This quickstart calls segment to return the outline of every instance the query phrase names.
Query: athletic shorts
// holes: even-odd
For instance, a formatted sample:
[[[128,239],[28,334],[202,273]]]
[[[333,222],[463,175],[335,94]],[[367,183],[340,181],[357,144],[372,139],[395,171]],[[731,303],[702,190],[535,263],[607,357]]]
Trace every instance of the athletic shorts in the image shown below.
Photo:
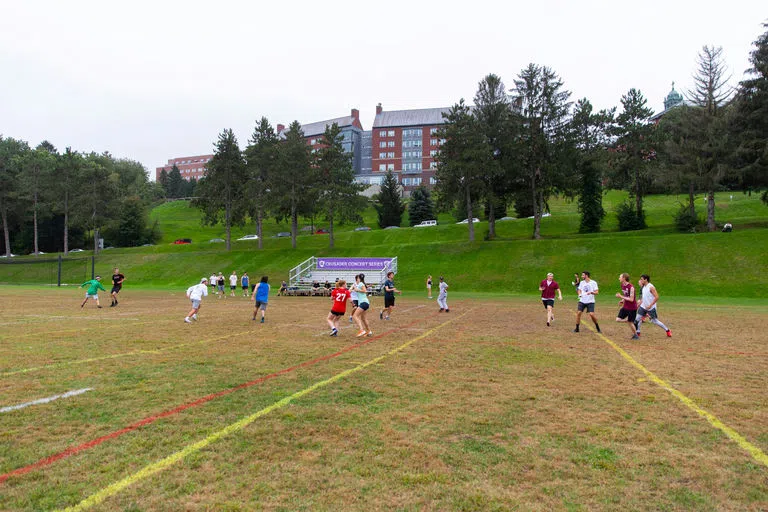
[[[369,309],[370,305],[368,302],[361,302],[363,303],[359,303],[358,307],[364,311],[366,311]]]
[[[230,285],[230,289],[233,290],[237,289],[236,288],[236,285]]]
[[[357,307],[359,306],[359,301],[357,300],[353,300],[351,301],[354,306]]]
[[[646,310],[642,307],[639,307],[638,311],[637,312],[637,316],[641,318],[645,317],[646,315],[650,317],[652,319],[657,319],[657,311],[655,307],[650,310]]]
[[[637,315],[637,310],[630,310],[623,308],[618,311],[617,317],[623,320],[625,319],[629,322],[634,323]]]
[[[267,309],[268,303],[269,302],[264,302],[260,301],[256,300],[258,301],[255,301],[255,308],[258,309],[265,311]]]
[[[577,309],[580,313],[586,309],[589,313],[593,313],[595,310],[595,303],[590,303],[586,304],[581,302],[579,302],[577,308]]]
[[[114,285],[111,290],[110,293],[119,293],[121,289],[122,286],[120,285]]]
[[[201,301],[197,299],[191,299],[192,308],[194,309],[198,309],[200,307]]]
[[[224,291],[224,285],[218,285],[218,290],[222,292]]]
[[[243,285],[242,288],[243,290],[247,290],[248,289],[248,285]]]
[[[90,298],[94,299],[98,299],[98,294],[89,295],[86,291],[85,298],[86,296],[86,299]]]
[[[542,302],[545,309],[549,306],[555,307],[554,306],[554,299],[542,299]]]
[[[339,312],[331,310],[330,313],[335,316],[340,317],[345,315],[345,312]]]
[[[394,307],[395,305],[395,297],[393,296],[386,296],[385,294],[384,301],[384,306],[385,308]]]

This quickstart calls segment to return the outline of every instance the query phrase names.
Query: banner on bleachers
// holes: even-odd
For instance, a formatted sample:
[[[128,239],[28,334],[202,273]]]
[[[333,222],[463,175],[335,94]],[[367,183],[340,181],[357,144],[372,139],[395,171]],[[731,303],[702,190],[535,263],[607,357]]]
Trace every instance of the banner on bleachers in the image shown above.
[[[385,268],[392,260],[392,258],[317,258],[316,262],[318,270],[356,270],[379,271]]]

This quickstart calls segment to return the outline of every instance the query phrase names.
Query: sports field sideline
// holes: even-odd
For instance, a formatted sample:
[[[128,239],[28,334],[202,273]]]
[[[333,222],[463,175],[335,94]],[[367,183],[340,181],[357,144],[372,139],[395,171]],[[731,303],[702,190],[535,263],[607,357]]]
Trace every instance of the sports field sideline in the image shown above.
[[[614,324],[615,300],[599,297],[597,310],[604,336],[597,336],[583,319],[581,334],[573,333],[575,297],[556,303],[556,323],[548,329],[538,298],[450,298],[451,313],[438,313],[435,302],[406,292],[389,321],[378,320],[381,298],[374,299],[370,317],[375,336],[359,339],[345,317],[339,337],[330,337],[324,320],[331,302],[326,298],[272,297],[264,325],[251,321],[252,303],[244,298],[205,298],[197,324],[182,322],[190,305],[182,293],[123,290],[118,308],[80,308],[81,291],[5,288],[0,288],[0,493],[1,510],[331,510],[764,510],[768,508],[768,354],[765,307],[660,301],[658,314],[675,332],[671,340],[656,326],[644,325],[642,340],[629,342],[627,326]]]

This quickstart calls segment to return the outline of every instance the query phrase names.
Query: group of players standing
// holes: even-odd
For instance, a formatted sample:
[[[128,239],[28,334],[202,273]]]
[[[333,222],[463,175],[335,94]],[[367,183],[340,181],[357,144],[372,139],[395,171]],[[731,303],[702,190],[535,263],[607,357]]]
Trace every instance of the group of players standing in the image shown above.
[[[631,339],[636,340],[640,338],[641,324],[647,320],[663,329],[668,337],[672,336],[671,330],[658,319],[657,306],[659,295],[648,274],[642,274],[638,282],[641,292],[639,298],[628,273],[622,273],[619,277],[621,291],[614,295],[620,299],[619,304],[620,308],[616,318],[616,322],[626,323],[632,332]],[[595,312],[595,297],[599,292],[598,283],[591,278],[590,272],[584,271],[580,275],[574,274],[575,279],[571,284],[576,288],[578,299],[576,325],[573,332],[579,333],[582,315],[585,310],[593,322],[598,333],[602,333]],[[550,272],[545,280],[541,281],[539,288],[543,305],[547,312],[547,327],[554,321],[554,314],[553,310],[556,292],[562,301],[562,293],[559,285],[554,279],[554,275]]]

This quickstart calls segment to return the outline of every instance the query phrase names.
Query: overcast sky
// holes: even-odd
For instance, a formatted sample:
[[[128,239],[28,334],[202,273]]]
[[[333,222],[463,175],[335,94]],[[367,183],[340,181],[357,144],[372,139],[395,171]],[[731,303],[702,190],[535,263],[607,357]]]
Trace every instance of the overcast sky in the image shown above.
[[[270,2],[242,1],[135,1],[123,3],[69,0],[11,2],[0,0],[0,134],[29,141],[33,146],[46,138],[61,150],[68,146],[80,151],[105,151],[141,162],[151,172],[172,157],[211,153],[219,131],[231,127],[244,148],[258,118],[265,115],[272,123],[313,122],[348,115],[351,108],[359,108],[364,128],[370,129],[378,102],[387,110],[449,106],[463,97],[471,103],[479,81],[488,73],[500,75],[509,89],[521,69],[531,62],[551,67],[563,80],[573,99],[587,97],[597,109],[617,105],[628,88],[639,88],[655,111],[660,111],[673,80],[682,92],[690,88],[697,54],[703,44],[722,46],[735,86],[748,66],[748,55],[768,16],[765,0],[608,2],[595,0],[522,2],[486,1],[314,1]]]

